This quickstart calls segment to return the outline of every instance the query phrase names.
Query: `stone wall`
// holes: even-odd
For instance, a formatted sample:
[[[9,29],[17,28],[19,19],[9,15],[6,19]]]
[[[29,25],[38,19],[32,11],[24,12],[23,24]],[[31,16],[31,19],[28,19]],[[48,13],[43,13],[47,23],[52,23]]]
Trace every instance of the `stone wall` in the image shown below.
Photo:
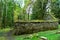
[[[21,34],[33,33],[41,31],[50,30],[57,29],[58,27],[58,22],[16,22],[15,24],[14,31],[16,32],[14,32],[16,35]]]

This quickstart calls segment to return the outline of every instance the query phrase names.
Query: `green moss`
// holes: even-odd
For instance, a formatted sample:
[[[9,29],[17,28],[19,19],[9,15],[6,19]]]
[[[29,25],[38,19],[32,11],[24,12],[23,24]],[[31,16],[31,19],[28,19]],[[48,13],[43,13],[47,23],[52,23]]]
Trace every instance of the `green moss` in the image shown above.
[[[18,21],[18,20],[14,22],[58,22],[58,20],[20,20]]]

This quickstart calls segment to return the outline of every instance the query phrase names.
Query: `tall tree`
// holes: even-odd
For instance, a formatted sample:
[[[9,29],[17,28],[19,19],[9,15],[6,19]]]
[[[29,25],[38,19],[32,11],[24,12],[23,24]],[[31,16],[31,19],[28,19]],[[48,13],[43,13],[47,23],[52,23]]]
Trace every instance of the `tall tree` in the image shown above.
[[[2,6],[2,0],[0,0],[0,29],[2,25],[2,14],[3,10],[2,12],[3,8],[2,10],[3,6],[2,8],[3,4]]]
[[[56,0],[55,2],[52,2],[52,11],[54,14],[56,18],[60,19],[60,0]]]
[[[2,6],[1,10],[2,8],[2,14],[1,12],[2,16],[2,27],[6,28],[4,27],[8,26],[11,26],[13,22],[13,16],[14,12],[13,14],[14,10],[14,1],[12,0],[2,0],[4,1],[1,0],[2,4],[1,6]]]
[[[35,4],[33,6],[33,13],[31,17],[32,19],[36,20],[39,19],[37,20],[44,19],[45,11],[46,13],[46,8],[47,0],[36,0]]]

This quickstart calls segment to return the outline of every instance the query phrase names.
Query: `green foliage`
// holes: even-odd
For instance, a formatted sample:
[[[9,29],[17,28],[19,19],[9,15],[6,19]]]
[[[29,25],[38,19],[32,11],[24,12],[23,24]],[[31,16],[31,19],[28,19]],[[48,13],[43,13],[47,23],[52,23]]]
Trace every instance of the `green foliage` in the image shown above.
[[[2,18],[2,2],[0,0],[0,26],[1,28]]]
[[[46,8],[47,0],[38,0],[34,3],[33,8],[33,13],[31,17],[31,19],[43,19],[46,11]]]
[[[58,0],[51,0],[52,2],[56,2]]]
[[[28,13],[27,15],[26,10],[29,4],[30,4],[30,0],[25,0],[25,5],[23,9],[22,7],[18,16],[18,19],[23,20],[28,20]]]
[[[3,0],[1,0],[0,4],[1,3],[2,3],[1,8],[2,6],[1,10],[2,9],[1,13],[2,11],[1,15],[2,14],[1,18],[2,16],[2,27],[6,28],[4,27],[8,26],[12,26],[13,24],[12,25],[13,21],[13,17],[14,11],[13,12],[14,8],[14,4],[15,5],[13,0],[7,0],[9,1],[5,0],[1,1]]]
[[[60,19],[60,1],[58,0],[57,1],[52,3],[52,12],[54,13],[55,17]]]

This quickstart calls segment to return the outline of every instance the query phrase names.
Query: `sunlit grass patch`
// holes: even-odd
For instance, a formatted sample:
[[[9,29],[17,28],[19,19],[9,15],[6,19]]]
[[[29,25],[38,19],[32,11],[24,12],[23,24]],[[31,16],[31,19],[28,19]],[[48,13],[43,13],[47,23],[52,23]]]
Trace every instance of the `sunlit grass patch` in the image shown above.
[[[0,37],[0,40],[7,40],[6,37]]]
[[[8,32],[14,28],[6,28],[4,29],[0,29],[0,32]]]

